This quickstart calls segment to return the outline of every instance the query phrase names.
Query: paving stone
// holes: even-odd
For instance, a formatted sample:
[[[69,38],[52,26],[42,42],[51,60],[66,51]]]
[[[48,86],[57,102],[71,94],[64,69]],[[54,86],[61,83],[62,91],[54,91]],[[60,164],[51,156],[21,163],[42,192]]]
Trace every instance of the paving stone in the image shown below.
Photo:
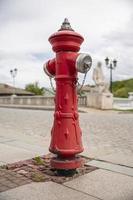
[[[124,152],[126,153],[120,152],[114,152],[108,155],[100,156],[97,158],[101,158],[99,159],[104,160],[118,164],[124,165],[128,166],[133,167],[133,153],[129,152]]]
[[[32,181],[27,178],[21,175],[19,178],[17,175],[17,173],[4,169],[0,169],[0,192],[11,189],[12,188],[14,188],[22,185],[27,184],[31,182]]]
[[[5,183],[8,189],[17,187],[18,185],[12,182],[7,182],[9,183]],[[23,185],[23,184],[22,183],[22,185]]]
[[[133,176],[133,168],[122,166],[115,164],[105,162],[101,161],[94,160],[87,163],[87,164],[91,166],[94,166],[100,168],[105,169],[116,172],[124,174],[129,176]]]
[[[40,147],[39,145],[32,145],[22,141],[14,140],[15,141],[11,141],[3,142],[6,144],[14,147],[21,148],[25,150],[26,150],[33,152],[36,148],[36,153],[42,155],[40,154],[44,154],[44,147]]]
[[[0,192],[1,192],[5,191],[9,189],[9,187],[2,185],[0,188]]]
[[[15,139],[11,139],[9,138],[4,136],[0,136],[0,143],[9,142],[15,141],[13,140]]]
[[[20,160],[23,160],[34,157],[35,155],[39,155],[35,153],[35,150],[34,152],[26,150],[22,148],[19,148],[15,147],[5,144],[0,144],[0,158],[2,162],[7,163],[16,162]]]
[[[113,172],[105,170],[99,169],[81,177],[66,183],[63,184],[65,185],[79,191],[84,192],[90,195],[92,195],[105,200],[133,200],[133,178],[131,177],[120,174],[117,174]]]
[[[56,183],[50,182],[47,182],[43,183],[33,183],[16,188],[5,192],[0,193],[0,200],[44,200],[42,199],[51,200],[71,200],[69,199],[76,200],[98,200],[98,199],[86,194],[81,193],[83,192],[76,191]]]

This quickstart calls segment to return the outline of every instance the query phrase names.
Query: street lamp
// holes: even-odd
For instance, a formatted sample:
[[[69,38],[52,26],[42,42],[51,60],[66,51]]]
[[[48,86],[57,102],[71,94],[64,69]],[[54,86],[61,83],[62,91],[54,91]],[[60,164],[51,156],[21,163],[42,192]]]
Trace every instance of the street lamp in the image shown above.
[[[112,94],[112,70],[116,68],[117,64],[117,60],[115,59],[112,61],[111,59],[110,61],[108,57],[105,58],[105,63],[108,69],[109,67],[110,71],[110,91]]]
[[[15,78],[17,74],[17,70],[18,72],[17,68],[13,68],[15,69],[11,69],[10,72],[11,75],[13,79],[13,83],[14,89],[13,95],[15,96]]]

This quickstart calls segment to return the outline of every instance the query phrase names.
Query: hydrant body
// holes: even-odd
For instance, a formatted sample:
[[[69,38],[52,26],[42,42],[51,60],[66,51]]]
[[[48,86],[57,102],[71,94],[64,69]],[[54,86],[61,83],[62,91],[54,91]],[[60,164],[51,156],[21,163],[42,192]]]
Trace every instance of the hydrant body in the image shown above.
[[[76,169],[82,165],[82,159],[76,155],[83,151],[83,147],[81,138],[82,134],[79,124],[79,117],[77,107],[78,107],[77,86],[77,74],[79,70],[84,71],[89,69],[91,65],[91,59],[88,54],[81,55],[77,52],[80,50],[80,46],[84,40],[82,36],[72,30],[68,21],[65,21],[60,30],[51,36],[50,35],[49,42],[51,43],[53,51],[56,53],[56,58],[48,61],[44,66],[44,70],[50,77],[54,77],[56,82],[55,106],[54,121],[53,126],[51,132],[51,143],[49,149],[50,151],[58,156],[52,158],[51,163],[52,167],[56,169],[62,169],[66,170],[71,169]],[[89,64],[87,59],[89,59],[90,63]],[[85,65],[81,68],[81,67],[82,65]]]

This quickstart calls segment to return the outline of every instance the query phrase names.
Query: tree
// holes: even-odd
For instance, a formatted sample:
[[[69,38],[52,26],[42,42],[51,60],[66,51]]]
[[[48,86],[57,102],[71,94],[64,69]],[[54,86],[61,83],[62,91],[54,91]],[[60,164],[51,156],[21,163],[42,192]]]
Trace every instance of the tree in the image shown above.
[[[123,87],[119,89],[115,92],[114,91],[114,95],[115,97],[126,98],[128,97],[128,93],[131,91],[130,88],[126,87]]]
[[[127,80],[117,81],[113,82],[113,93],[115,97],[120,97],[127,98],[128,97],[128,93],[131,92],[133,92],[133,79],[129,79]]]
[[[36,95],[44,95],[44,88],[43,87],[39,87],[39,83],[37,82],[33,83],[31,83],[26,85],[25,88],[25,90],[33,93]]]

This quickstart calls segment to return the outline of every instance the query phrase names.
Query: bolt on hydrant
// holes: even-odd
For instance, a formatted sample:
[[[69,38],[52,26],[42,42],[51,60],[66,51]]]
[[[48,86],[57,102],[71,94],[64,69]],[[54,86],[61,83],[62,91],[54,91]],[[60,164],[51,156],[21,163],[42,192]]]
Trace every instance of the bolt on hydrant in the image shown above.
[[[59,31],[55,33],[50,36],[49,41],[52,46],[53,51],[56,53],[56,57],[44,64],[44,70],[46,74],[50,77],[54,77],[56,82],[55,105],[54,121],[53,126],[51,132],[51,143],[49,149],[49,151],[57,155],[51,159],[51,167],[57,170],[58,173],[75,173],[76,169],[82,166],[83,162],[81,158],[78,154],[83,152],[82,138],[82,133],[79,124],[79,118],[77,106],[78,104],[77,90],[78,72],[86,74],[89,70],[92,64],[92,60],[89,54],[83,53],[78,53],[80,46],[84,40],[84,39],[81,35],[77,33],[72,29],[70,24],[67,19],[65,19]]]

